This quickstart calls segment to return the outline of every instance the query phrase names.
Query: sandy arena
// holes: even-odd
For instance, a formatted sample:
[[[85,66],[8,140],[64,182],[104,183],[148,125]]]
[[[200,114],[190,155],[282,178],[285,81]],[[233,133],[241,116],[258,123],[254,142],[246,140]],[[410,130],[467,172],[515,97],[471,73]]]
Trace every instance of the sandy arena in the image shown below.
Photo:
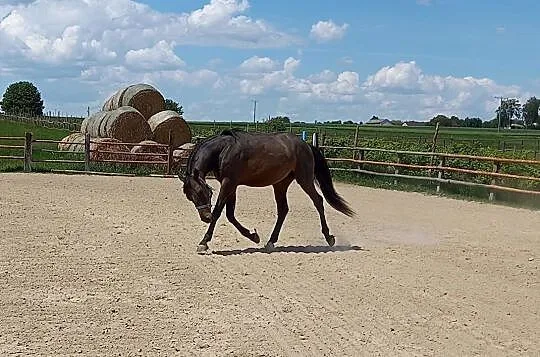
[[[0,174],[0,355],[46,355],[133,356],[137,355],[220,356],[432,356],[538,356],[540,352],[540,212],[422,195],[338,184],[337,188],[359,214],[352,220],[325,205],[331,231],[336,237],[336,247],[329,249],[321,234],[318,216],[310,200],[295,182],[288,191],[290,210],[275,251],[270,254],[260,252],[275,222],[276,211],[271,188],[240,188],[236,216],[247,228],[257,228],[262,240],[259,248],[240,235],[222,214],[210,247],[215,253],[202,257],[194,252],[207,227],[199,219],[193,205],[184,198],[179,179],[52,175],[48,174]]]

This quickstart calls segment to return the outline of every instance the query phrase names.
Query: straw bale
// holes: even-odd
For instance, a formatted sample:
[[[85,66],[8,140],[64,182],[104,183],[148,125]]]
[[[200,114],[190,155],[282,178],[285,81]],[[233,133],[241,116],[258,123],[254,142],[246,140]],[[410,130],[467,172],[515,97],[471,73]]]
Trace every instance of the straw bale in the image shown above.
[[[152,134],[150,127],[140,112],[129,106],[124,106],[113,110],[97,112],[84,119],[80,129],[83,134],[88,133],[94,138],[114,138],[126,143],[137,143],[143,140],[151,138]]]
[[[191,143],[186,143],[182,145],[177,149],[173,151],[173,167],[176,168],[180,166],[185,166],[187,165],[187,161],[189,157],[195,146],[195,144],[190,142]]]
[[[59,144],[58,142],[58,150],[61,151],[84,152],[85,135],[79,132],[75,132],[63,138]]]
[[[169,150],[165,147],[161,146],[157,142],[150,140],[144,140],[138,144],[146,144],[144,145],[136,145],[131,149],[131,153],[135,153],[140,154],[144,153],[148,155],[133,155],[132,158],[133,160],[144,161],[167,161],[167,156],[154,155],[157,154],[167,154]],[[145,146],[150,145],[152,146]]]
[[[121,143],[121,141],[117,139],[113,138],[92,138],[90,144],[90,160],[94,161],[107,160],[126,161],[131,159],[129,154],[130,150],[127,145],[111,145],[111,143]]]
[[[169,144],[169,131],[172,133],[171,144],[173,148],[177,148],[182,145],[191,141],[192,135],[191,130],[187,123],[179,113],[171,110],[164,110],[154,115],[148,120],[153,136],[153,140],[159,143],[165,144]]]
[[[163,96],[157,89],[150,85],[142,83],[127,86],[120,89],[107,99],[102,108],[103,111],[108,111],[116,109],[123,106],[130,106],[138,110],[143,116],[147,120],[153,115],[161,111],[165,110],[165,101]]]

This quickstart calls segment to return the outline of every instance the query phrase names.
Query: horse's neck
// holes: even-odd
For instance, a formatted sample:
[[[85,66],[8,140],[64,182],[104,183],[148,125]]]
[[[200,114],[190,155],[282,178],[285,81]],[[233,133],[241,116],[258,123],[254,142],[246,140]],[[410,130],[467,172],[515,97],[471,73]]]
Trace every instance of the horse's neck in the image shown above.
[[[225,147],[227,143],[223,140],[214,140],[207,143],[201,148],[197,154],[193,167],[197,170],[202,173],[204,178],[209,172],[214,172],[218,171],[219,167],[219,156],[221,152]]]

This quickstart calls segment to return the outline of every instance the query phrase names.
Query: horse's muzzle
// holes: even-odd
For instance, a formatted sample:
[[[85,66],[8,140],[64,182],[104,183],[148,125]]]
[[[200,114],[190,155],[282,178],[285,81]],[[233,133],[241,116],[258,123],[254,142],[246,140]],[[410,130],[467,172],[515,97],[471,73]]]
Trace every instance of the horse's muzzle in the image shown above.
[[[212,214],[210,210],[211,209],[201,209],[200,211],[199,209],[199,215],[202,222],[209,224],[212,220]]]

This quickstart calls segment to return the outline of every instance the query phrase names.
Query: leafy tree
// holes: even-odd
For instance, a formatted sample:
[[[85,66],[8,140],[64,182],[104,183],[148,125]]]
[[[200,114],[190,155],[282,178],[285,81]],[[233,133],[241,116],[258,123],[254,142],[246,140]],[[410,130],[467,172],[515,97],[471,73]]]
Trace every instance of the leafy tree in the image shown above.
[[[7,114],[22,114],[36,116],[42,116],[44,107],[40,92],[35,85],[27,81],[20,81],[15,83],[10,84],[6,90],[0,103],[3,111]]]
[[[539,117],[540,100],[535,97],[531,97],[523,106],[522,110],[522,114],[525,125],[529,127],[535,124],[540,125],[540,115]]]
[[[286,116],[277,116],[270,118],[267,122],[267,123],[269,130],[274,131],[285,131],[290,123],[290,119]]]
[[[506,99],[508,100],[503,100],[499,107],[498,107],[496,111],[498,118],[500,117],[500,123],[501,127],[505,127],[510,126],[512,120],[521,118],[521,106],[518,99]]]
[[[462,126],[466,127],[481,128],[483,125],[482,120],[479,118],[470,118],[468,117],[464,119],[463,122]]]
[[[183,115],[183,106],[179,105],[178,103],[171,99],[165,99],[165,109],[174,111],[180,114],[181,115]]]

